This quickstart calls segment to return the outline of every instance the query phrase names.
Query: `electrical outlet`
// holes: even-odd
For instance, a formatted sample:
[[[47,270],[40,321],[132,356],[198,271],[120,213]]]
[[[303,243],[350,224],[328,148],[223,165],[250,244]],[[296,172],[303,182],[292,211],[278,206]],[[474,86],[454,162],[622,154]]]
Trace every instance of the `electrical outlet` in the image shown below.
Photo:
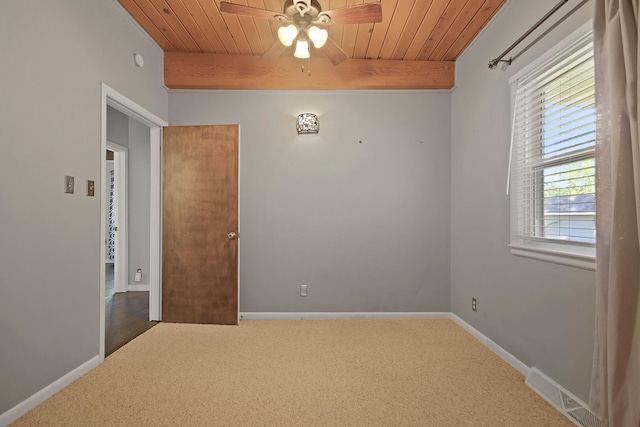
[[[87,196],[89,196],[93,197],[95,194],[95,182],[92,180],[87,180]]]
[[[140,268],[138,268],[135,274],[134,282],[139,282],[141,281],[142,269]]]
[[[472,301],[471,306],[473,311],[476,312],[477,312],[477,303],[476,298],[472,298]]]
[[[302,297],[306,297],[307,295],[307,291],[308,285],[300,285],[300,296]]]

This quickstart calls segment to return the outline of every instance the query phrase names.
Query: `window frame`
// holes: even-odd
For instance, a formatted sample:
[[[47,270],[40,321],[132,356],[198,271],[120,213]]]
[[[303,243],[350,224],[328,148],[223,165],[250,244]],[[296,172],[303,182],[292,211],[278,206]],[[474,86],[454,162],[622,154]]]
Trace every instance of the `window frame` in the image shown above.
[[[570,242],[532,236],[522,236],[517,234],[520,219],[517,213],[518,205],[514,180],[510,179],[516,176],[520,167],[513,158],[513,144],[510,156],[509,179],[512,192],[510,198],[510,250],[513,255],[590,270],[595,270],[595,244],[579,242]],[[592,30],[592,22],[587,22],[582,26],[531,63],[514,74],[509,80],[511,96],[511,114],[514,118],[515,109],[517,81],[525,75],[533,71],[541,66]],[[539,171],[540,176],[533,179],[540,180],[540,184],[544,181],[544,170],[551,167],[595,158],[595,147],[586,149],[556,158],[544,159],[543,155],[538,156],[535,166],[531,166],[531,170]],[[532,207],[531,224],[536,226],[539,221],[544,225],[544,213],[536,215],[534,209],[540,210],[540,207]],[[544,185],[536,185],[535,193],[541,193],[540,200],[544,200]],[[541,140],[540,149],[541,153],[544,148]]]

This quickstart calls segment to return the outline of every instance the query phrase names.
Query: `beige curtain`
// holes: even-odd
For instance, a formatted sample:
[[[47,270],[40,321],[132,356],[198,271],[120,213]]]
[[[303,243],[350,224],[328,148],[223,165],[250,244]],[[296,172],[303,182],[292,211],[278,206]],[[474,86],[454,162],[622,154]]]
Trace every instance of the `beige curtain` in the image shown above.
[[[640,427],[640,155],[640,142],[638,136],[638,66],[640,61],[638,35],[639,0],[595,0],[594,33],[598,125],[596,149],[597,237],[596,286],[596,336],[590,405],[603,421],[603,427]]]

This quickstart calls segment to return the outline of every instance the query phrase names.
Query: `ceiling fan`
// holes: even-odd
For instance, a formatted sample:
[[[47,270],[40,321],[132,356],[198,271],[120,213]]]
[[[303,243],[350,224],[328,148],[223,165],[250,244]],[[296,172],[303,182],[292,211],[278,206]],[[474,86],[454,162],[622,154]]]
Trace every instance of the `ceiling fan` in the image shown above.
[[[222,1],[219,8],[223,12],[261,18],[274,19],[283,23],[278,32],[279,41],[275,42],[264,54],[262,58],[271,59],[276,59],[290,46],[296,41],[296,46],[294,56],[298,58],[310,58],[310,43],[317,49],[324,47],[322,52],[333,64],[337,65],[348,59],[348,55],[334,42],[328,38],[328,32],[324,27],[329,25],[342,24],[376,23],[382,21],[382,10],[381,3],[371,3],[324,11],[317,0],[286,0],[283,13]]]

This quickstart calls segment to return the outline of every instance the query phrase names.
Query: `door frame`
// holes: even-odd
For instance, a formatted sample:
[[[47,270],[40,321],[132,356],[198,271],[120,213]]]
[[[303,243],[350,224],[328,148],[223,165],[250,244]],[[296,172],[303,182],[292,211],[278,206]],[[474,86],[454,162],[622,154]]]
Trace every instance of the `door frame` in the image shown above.
[[[100,305],[100,330],[99,353],[100,361],[104,361],[105,353],[105,330],[106,326],[105,313],[106,309],[105,302],[105,228],[106,184],[104,179],[106,162],[107,135],[107,105],[142,123],[150,128],[150,166],[151,171],[150,200],[150,268],[149,274],[150,284],[149,310],[150,320],[161,321],[161,185],[161,161],[162,127],[167,127],[168,123],[102,82],[101,84],[101,123],[100,156],[101,183],[100,190]]]
[[[117,231],[116,236],[114,263],[115,292],[127,292],[129,283],[128,266],[128,197],[127,193],[128,173],[128,148],[107,140],[106,145],[108,149],[114,152],[114,181]],[[108,208],[109,207],[105,206],[105,215]],[[107,191],[105,181],[105,196]]]

